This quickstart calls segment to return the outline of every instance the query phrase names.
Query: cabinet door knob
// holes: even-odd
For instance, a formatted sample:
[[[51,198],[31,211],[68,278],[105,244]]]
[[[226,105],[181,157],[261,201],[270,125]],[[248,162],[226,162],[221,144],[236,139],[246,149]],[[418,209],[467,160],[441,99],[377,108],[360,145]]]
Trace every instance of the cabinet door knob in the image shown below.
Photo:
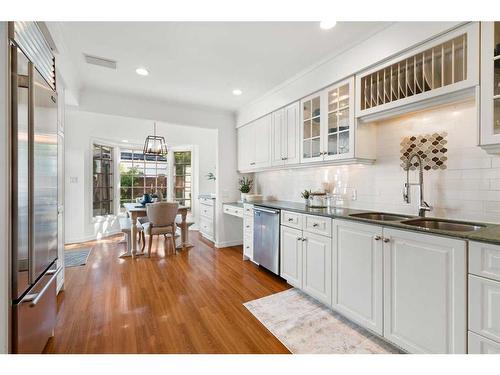
[[[305,241],[308,239],[306,238],[303,238],[301,239],[303,243]]]
[[[381,238],[381,236],[377,235],[375,235],[374,238],[375,241],[379,241]]]
[[[301,241],[303,239],[301,237],[297,237],[297,241]]]
[[[293,218],[288,218],[288,221],[291,222],[293,221]]]
[[[388,243],[392,240],[389,238],[388,238],[384,237],[383,240],[384,243]]]
[[[313,227],[317,227],[320,225],[318,223],[314,223],[313,226]]]

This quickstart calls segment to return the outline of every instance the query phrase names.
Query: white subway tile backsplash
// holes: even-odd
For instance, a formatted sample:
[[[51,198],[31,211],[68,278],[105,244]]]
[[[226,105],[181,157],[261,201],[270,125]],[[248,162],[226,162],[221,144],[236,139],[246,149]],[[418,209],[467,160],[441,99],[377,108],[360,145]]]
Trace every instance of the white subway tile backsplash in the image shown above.
[[[402,137],[439,132],[447,132],[447,170],[432,171],[424,171],[425,198],[433,208],[429,216],[445,217],[455,219],[480,221],[500,223],[500,157],[490,155],[477,146],[477,120],[476,107],[474,101],[467,101],[377,123],[376,149],[377,159],[373,165],[367,166],[352,165],[346,166],[316,167],[264,172],[257,173],[255,177],[257,189],[265,196],[271,196],[283,200],[302,202],[300,192],[305,189],[321,189],[322,182],[329,181],[341,188],[349,187],[357,190],[357,200],[351,200],[348,193],[343,205],[352,208],[403,213],[415,215],[418,210],[417,206],[418,188],[412,189],[413,200],[411,204],[406,204],[402,197],[402,188],[407,176],[400,166],[400,145]],[[412,181],[416,180],[416,172],[410,175]]]

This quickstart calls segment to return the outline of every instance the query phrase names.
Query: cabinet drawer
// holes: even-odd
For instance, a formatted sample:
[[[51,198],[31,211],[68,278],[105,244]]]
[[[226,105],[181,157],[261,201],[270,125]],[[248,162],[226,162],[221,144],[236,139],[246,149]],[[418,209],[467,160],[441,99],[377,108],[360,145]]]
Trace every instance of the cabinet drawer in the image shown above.
[[[303,219],[303,230],[309,232],[327,236],[331,238],[332,228],[332,219],[324,217],[318,216],[308,215],[304,215],[302,219]]]
[[[224,205],[223,207],[223,211],[224,213],[243,218],[243,208],[235,206],[229,205]]]
[[[253,205],[251,204],[244,204],[244,208],[243,208],[245,217],[246,216],[251,216],[253,221]]]
[[[200,215],[207,218],[211,220],[213,220],[214,208],[213,206],[202,204],[200,204]]]
[[[214,199],[206,198],[199,198],[200,204],[212,206],[214,206]]]
[[[500,354],[500,344],[487,338],[481,336],[469,331],[468,336],[468,354]]]
[[[500,342],[500,282],[490,280],[472,275],[469,275],[469,329],[476,333],[496,341]]]
[[[469,273],[489,278],[500,281],[500,246],[476,242],[469,242]]]
[[[281,224],[290,227],[298,229],[302,229],[302,219],[303,215],[298,213],[287,211],[282,210],[281,213]]]
[[[213,236],[214,230],[213,222],[210,220],[205,219],[207,218],[201,217],[200,218],[200,231],[204,234],[211,236]]]

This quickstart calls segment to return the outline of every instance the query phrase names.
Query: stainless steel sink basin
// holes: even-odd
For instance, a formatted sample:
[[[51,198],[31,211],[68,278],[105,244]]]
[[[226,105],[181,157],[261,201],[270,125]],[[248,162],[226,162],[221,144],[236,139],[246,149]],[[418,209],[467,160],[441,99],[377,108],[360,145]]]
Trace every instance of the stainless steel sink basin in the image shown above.
[[[354,217],[381,221],[399,221],[409,219],[409,218],[410,217],[396,214],[374,212],[370,212],[366,213],[362,213],[352,214],[348,216]]]
[[[485,227],[485,225],[475,223],[461,222],[446,220],[442,219],[424,218],[415,219],[408,220],[401,222],[404,224],[423,228],[439,230],[458,232],[467,232],[476,231]]]

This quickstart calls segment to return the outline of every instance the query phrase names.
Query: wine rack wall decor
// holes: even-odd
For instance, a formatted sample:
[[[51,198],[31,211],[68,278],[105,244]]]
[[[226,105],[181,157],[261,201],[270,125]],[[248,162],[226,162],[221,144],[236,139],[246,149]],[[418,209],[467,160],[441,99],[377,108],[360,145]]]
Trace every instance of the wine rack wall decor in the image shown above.
[[[361,109],[365,110],[430,91],[462,81],[467,80],[467,34],[463,34],[439,44],[424,51],[403,59],[391,65],[369,74],[361,78]]]

